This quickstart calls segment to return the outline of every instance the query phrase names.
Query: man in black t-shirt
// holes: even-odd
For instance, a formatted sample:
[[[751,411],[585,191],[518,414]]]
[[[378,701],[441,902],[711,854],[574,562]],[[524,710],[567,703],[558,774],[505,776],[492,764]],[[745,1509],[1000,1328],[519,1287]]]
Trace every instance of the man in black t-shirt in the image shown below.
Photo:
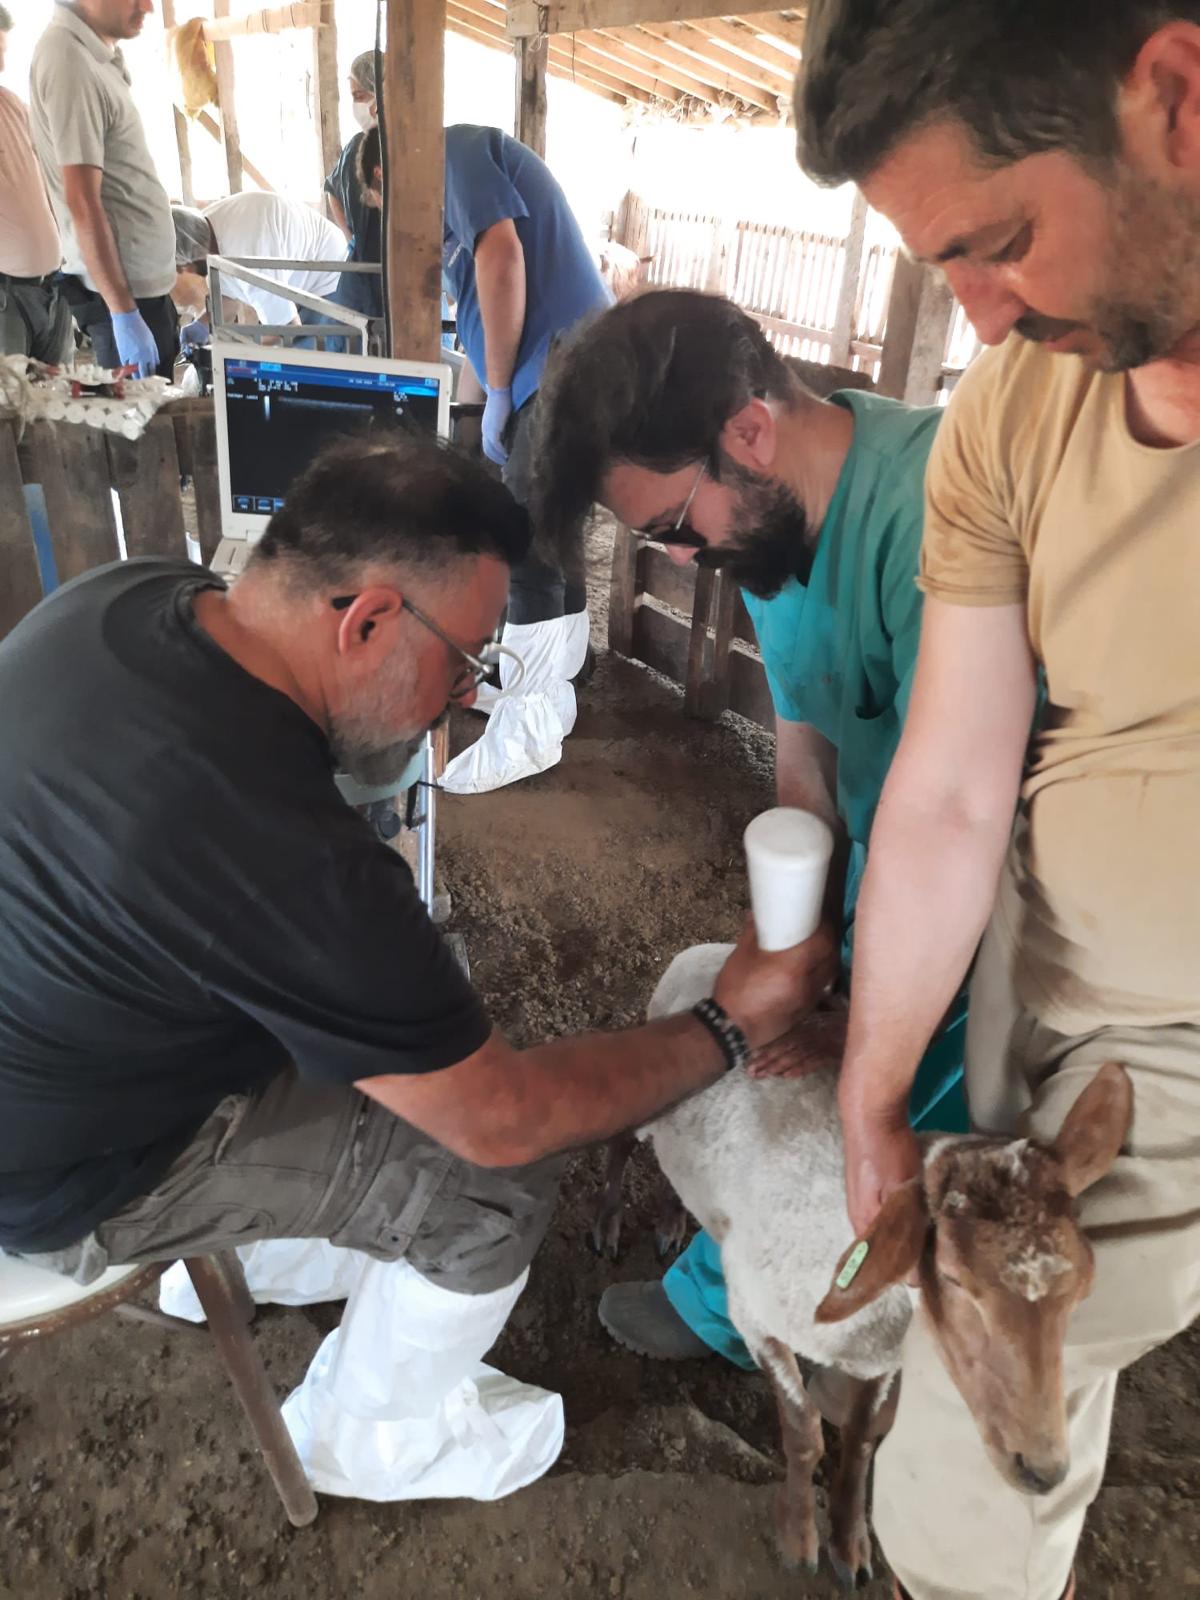
[[[506,599],[510,566],[528,547],[527,515],[481,466],[429,442],[370,439],[339,444],[305,472],[234,586],[191,564],[150,558],[104,567],[57,590],[0,644],[0,1170],[0,1245],[91,1282],[110,1263],[163,1259],[273,1238],[324,1238],[409,1267],[456,1298],[490,1295],[519,1281],[549,1221],[563,1152],[639,1123],[720,1075],[741,1050],[772,1040],[810,1006],[829,975],[811,955],[763,955],[747,937],[717,982],[717,1012],[515,1050],[500,1036],[421,906],[407,867],[338,796],[335,767],[371,784],[393,780],[451,700],[469,704]]]

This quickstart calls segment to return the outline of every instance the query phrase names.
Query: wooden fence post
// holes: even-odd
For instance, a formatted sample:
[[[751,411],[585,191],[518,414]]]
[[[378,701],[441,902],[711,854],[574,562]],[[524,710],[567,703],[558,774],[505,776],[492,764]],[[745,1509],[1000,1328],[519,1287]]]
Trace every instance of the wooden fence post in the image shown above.
[[[861,274],[868,206],[864,196],[857,188],[854,193],[849,230],[846,240],[843,270],[830,345],[830,360],[833,365],[849,366],[851,340],[857,331],[854,326]]]
[[[546,151],[546,120],[547,116],[546,71],[548,56],[548,37],[544,32],[516,40],[515,107],[514,126],[516,138],[544,159]]]
[[[195,202],[192,173],[192,164],[187,117],[179,106],[173,103],[172,107],[181,179],[181,197],[185,205],[194,206]],[[170,59],[172,52],[171,32],[175,26],[174,0],[162,0],[162,14],[168,60],[168,75],[174,82],[174,69]]]

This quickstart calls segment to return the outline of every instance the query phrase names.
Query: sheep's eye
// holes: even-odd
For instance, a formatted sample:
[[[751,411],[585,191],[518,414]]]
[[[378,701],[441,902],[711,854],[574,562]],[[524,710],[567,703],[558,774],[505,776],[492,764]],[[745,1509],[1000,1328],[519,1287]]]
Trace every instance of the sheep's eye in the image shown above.
[[[938,1271],[939,1280],[961,1290],[963,1286],[960,1281],[944,1270],[940,1269]]]

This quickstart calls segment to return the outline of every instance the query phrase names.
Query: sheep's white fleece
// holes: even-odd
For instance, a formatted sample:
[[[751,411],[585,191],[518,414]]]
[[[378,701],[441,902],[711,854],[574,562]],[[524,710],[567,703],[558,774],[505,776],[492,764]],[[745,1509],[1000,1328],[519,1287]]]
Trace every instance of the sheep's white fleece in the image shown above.
[[[735,1070],[640,1130],[651,1139],[662,1169],[684,1204],[719,1243],[733,1321],[754,1355],[766,1339],[775,1339],[806,1359],[865,1380],[896,1371],[911,1314],[911,1300],[903,1285],[890,1288],[856,1315],[840,1323],[817,1325],[812,1315],[829,1288],[835,1265],[854,1237],[845,1210],[843,1151],[837,1111],[835,1074],[824,1070],[804,1078],[754,1080]],[[647,1012],[651,1018],[678,1013],[709,996],[732,945],[707,944],[687,949],[674,959],[657,987]]]

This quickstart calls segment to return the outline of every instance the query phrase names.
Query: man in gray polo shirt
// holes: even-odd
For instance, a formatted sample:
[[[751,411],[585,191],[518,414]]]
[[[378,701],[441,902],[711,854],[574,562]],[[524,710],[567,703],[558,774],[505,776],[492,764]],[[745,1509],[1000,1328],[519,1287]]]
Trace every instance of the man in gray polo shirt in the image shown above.
[[[31,71],[31,119],[35,144],[62,235],[64,251],[64,289],[79,327],[89,334],[99,363],[105,367],[132,366],[141,377],[157,372],[170,377],[177,348],[177,320],[169,295],[175,280],[174,233],[168,198],[156,175],[118,41],[135,37],[153,7],[150,0],[61,0],[35,49]]]

